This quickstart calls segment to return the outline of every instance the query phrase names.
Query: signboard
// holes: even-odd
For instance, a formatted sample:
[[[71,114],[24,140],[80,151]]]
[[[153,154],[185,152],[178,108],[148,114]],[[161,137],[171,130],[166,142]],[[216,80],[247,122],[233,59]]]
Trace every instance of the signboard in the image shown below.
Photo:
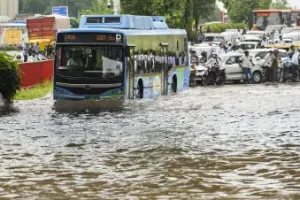
[[[268,12],[257,12],[256,15],[258,17],[267,17],[271,14]]]
[[[121,34],[109,33],[59,33],[58,35],[57,42],[64,43],[64,42],[71,43],[95,43],[93,42],[99,43],[103,42],[114,43],[119,43],[123,42],[123,38]]]
[[[52,7],[52,14],[56,14],[64,16],[67,16],[68,18],[68,6],[60,6],[56,7]]]

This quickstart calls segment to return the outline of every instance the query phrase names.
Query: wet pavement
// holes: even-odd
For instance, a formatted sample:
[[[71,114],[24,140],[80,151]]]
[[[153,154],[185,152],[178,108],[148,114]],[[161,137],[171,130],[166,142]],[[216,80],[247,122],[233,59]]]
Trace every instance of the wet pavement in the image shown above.
[[[95,109],[100,107],[92,103],[84,104],[75,103],[71,106],[65,103],[54,104],[50,96],[39,100],[16,102],[13,107],[0,108],[0,199],[172,199],[216,199],[220,200],[249,199],[300,199],[300,129],[300,85],[288,85],[268,86],[263,85],[228,85],[221,87],[194,88],[171,97],[162,97],[156,100],[126,102],[114,109]]]

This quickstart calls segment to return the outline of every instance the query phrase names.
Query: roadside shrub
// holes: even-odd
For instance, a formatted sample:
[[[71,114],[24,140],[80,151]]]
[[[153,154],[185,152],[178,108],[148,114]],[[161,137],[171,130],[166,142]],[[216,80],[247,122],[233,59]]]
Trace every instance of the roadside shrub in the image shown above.
[[[20,71],[17,62],[13,60],[13,57],[9,55],[4,52],[0,52],[0,92],[4,98],[5,99],[9,102],[12,101],[13,97],[15,96],[17,91],[20,87],[20,82],[21,80],[20,75]]]
[[[227,29],[239,29],[243,30],[241,29],[249,27],[246,25],[248,24],[241,23],[214,23],[216,24],[212,24],[203,26],[203,31],[206,32],[207,28],[207,26],[210,26],[211,32],[215,33],[219,33],[223,32]]]

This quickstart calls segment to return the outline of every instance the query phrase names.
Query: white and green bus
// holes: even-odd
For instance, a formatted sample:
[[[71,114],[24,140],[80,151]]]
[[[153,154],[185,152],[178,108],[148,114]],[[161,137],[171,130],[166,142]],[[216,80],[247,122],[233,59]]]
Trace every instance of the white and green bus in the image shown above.
[[[170,95],[189,88],[190,70],[188,59],[188,42],[186,30],[173,29],[169,29],[165,21],[165,17],[158,17],[123,15],[81,16],[80,27],[77,29],[70,29],[59,31],[56,38],[56,53],[54,67],[54,99],[73,100],[98,99],[153,99],[163,95]]]

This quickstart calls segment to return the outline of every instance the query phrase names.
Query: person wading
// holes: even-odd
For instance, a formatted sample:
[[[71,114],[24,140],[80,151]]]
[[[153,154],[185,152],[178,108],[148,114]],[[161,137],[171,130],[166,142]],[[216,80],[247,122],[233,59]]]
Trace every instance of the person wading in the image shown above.
[[[250,84],[251,82],[252,84],[253,79],[251,67],[254,65],[252,61],[250,56],[249,55],[249,51],[245,51],[245,55],[240,58],[241,66],[246,79],[246,83]]]
[[[274,53],[271,58],[272,62],[272,66],[271,64],[272,70],[272,81],[273,83],[277,81],[278,79],[278,70],[280,61],[279,52],[277,48],[276,50],[275,48]]]

